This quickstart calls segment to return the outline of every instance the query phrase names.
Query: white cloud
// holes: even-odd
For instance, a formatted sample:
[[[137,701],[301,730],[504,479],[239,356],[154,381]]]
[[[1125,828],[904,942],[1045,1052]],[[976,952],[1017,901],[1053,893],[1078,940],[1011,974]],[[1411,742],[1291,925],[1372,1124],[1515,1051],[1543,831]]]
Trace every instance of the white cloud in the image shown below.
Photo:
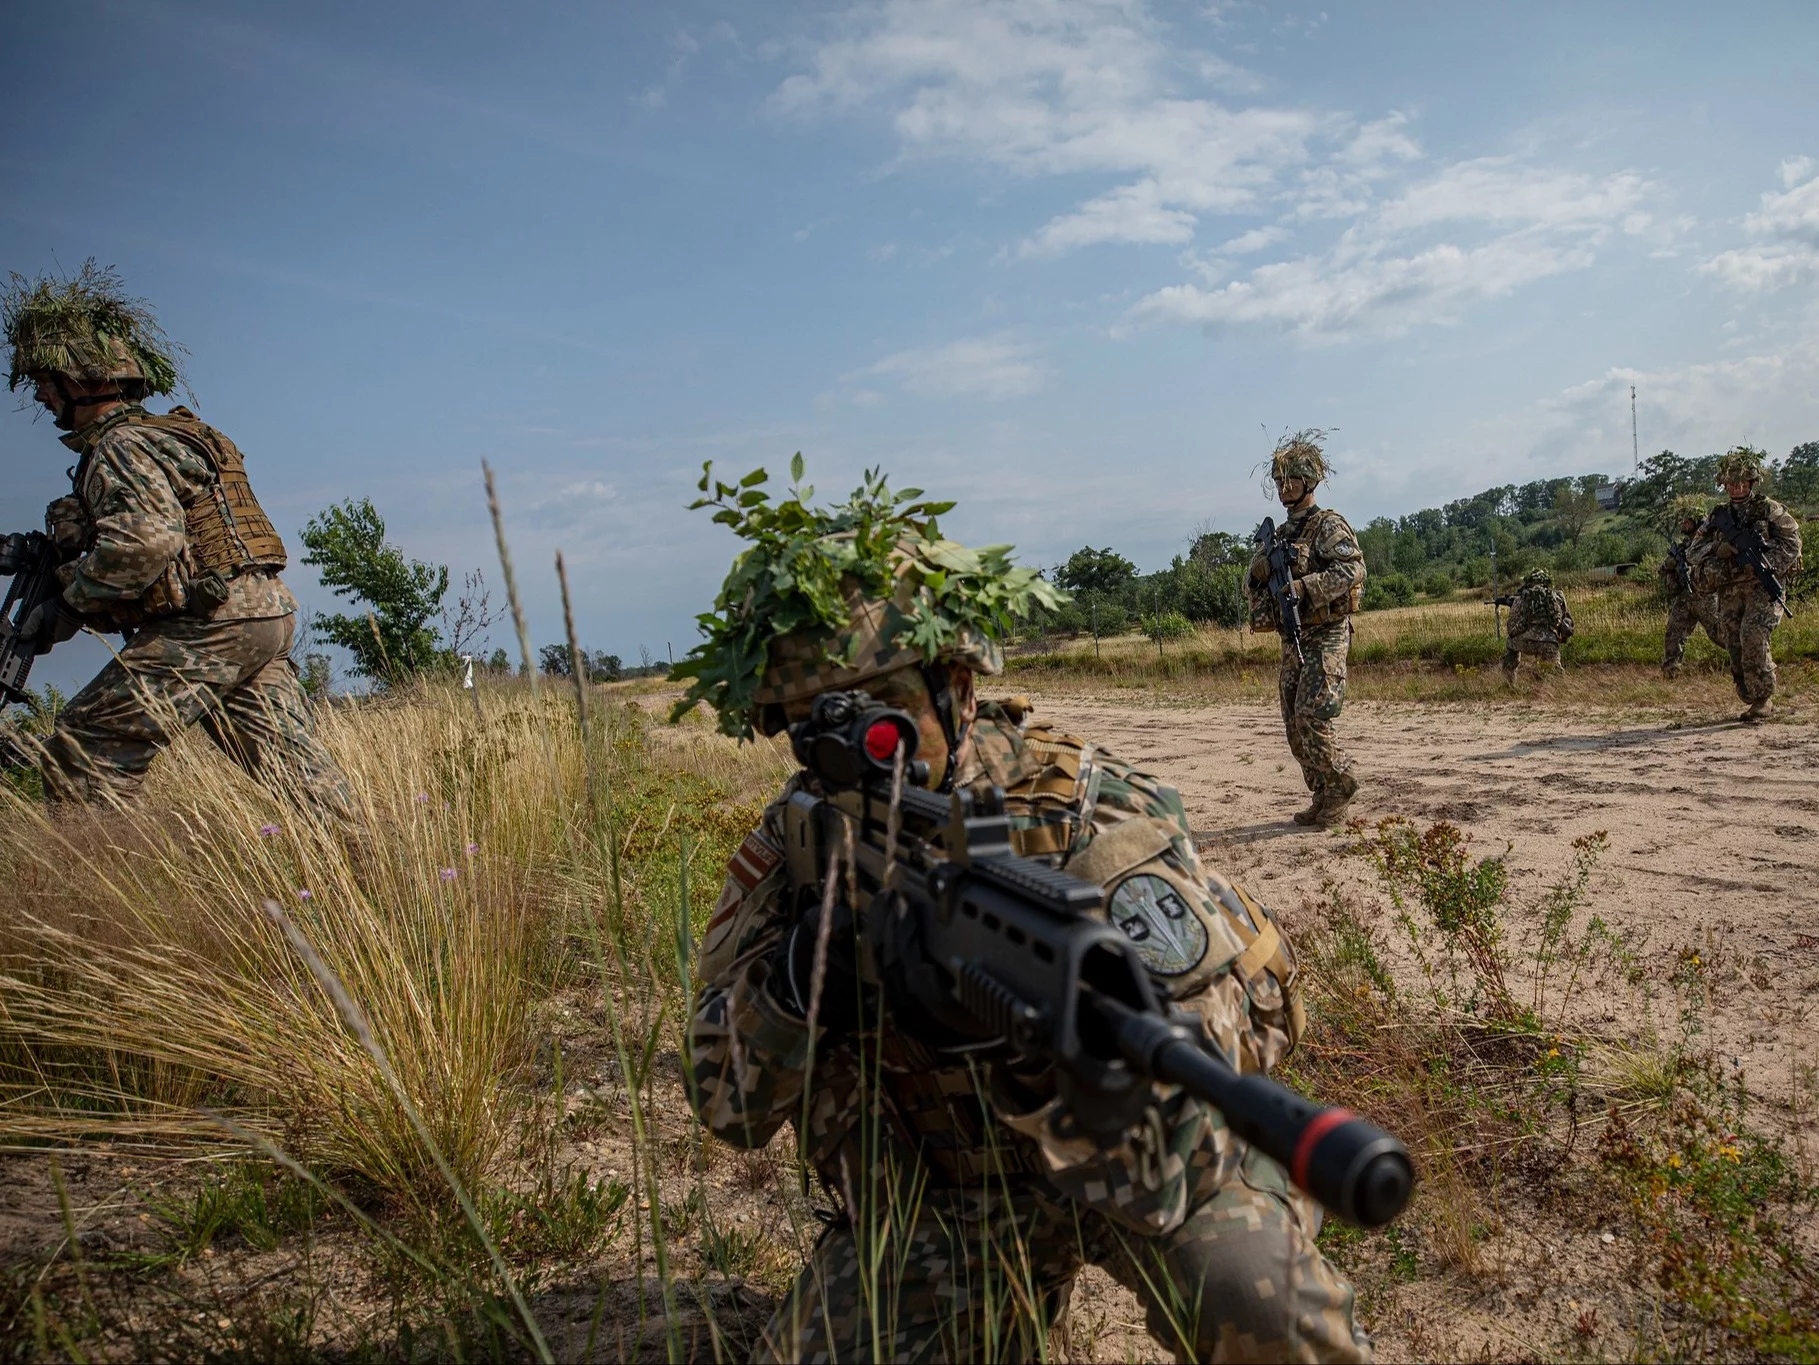
[[[1046,379],[1045,367],[1030,357],[1028,346],[1000,337],[966,338],[939,346],[907,349],[888,356],[874,364],[844,377],[847,381],[875,377],[895,378],[908,391],[929,397],[1004,399],[1029,395],[1040,390]],[[875,401],[875,395],[863,389],[853,395],[853,401]]]
[[[1371,119],[1310,107],[1238,103],[1259,85],[1220,56],[1192,49],[1141,0],[878,0],[853,10],[771,98],[773,112],[797,118],[876,106],[889,112],[898,139],[898,161],[959,158],[1025,177],[1098,177],[1102,185],[1022,238],[1001,259],[1042,259],[1105,244],[1184,247],[1180,263],[1198,280],[1154,291],[1129,310],[1124,321],[1268,325],[1313,342],[1452,321],[1474,302],[1501,297],[1537,280],[1588,265],[1613,234],[1662,239],[1643,203],[1651,188],[1633,171],[1600,176],[1509,157],[1482,157],[1437,164],[1425,159],[1406,110]],[[1254,224],[1209,253],[1192,251],[1206,217],[1249,216]],[[1231,257],[1283,251],[1235,279]],[[1291,248],[1298,233],[1339,239]]]
[[[1307,341],[1330,342],[1361,333],[1397,335],[1416,325],[1454,322],[1473,303],[1499,298],[1546,277],[1589,265],[1611,228],[1627,218],[1648,189],[1640,177],[1626,173],[1599,181],[1583,175],[1522,166],[1505,159],[1483,159],[1450,165],[1358,218],[1329,251],[1263,264],[1215,289],[1184,283],[1152,292],[1129,309],[1128,322],[1171,322],[1218,326],[1257,324],[1272,326]],[[1478,230],[1478,241],[1427,241],[1432,228]],[[1210,284],[1217,281],[1216,262],[1197,267]]]
[[[1764,192],[1759,210],[1744,217],[1743,229],[1751,244],[1720,253],[1702,264],[1700,270],[1743,292],[1770,292],[1819,277],[1819,177],[1814,177],[1815,161],[1802,155],[1781,162],[1782,193]]]

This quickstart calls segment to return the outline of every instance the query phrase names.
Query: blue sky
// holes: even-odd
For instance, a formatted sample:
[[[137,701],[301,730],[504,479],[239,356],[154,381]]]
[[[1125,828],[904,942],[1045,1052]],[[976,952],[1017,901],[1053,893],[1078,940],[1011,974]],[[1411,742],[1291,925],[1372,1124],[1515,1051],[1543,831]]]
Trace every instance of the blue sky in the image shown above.
[[[567,554],[585,643],[627,656],[685,649],[735,547],[687,503],[702,459],[781,472],[798,448],[823,492],[843,490],[868,464],[961,502],[949,529],[968,541],[1014,541],[1037,564],[1092,542],[1160,568],[1200,524],[1245,530],[1268,510],[1252,471],[1280,429],[1335,426],[1330,502],[1362,522],[1510,481],[1629,465],[1629,384],[1637,384],[1642,448],[1701,453],[1748,439],[1778,453],[1819,433],[1819,94],[1810,78],[1819,7],[1574,4],[1331,6],[1018,0],[897,0],[855,5],[105,4],[25,0],[0,19],[0,266],[30,272],[92,256],[117,266],[187,348],[198,409],[246,449],[260,494],[287,535],[331,501],[369,495],[409,554],[496,576],[478,466],[494,462],[537,642],[559,636],[551,553]],[[0,410],[0,521],[34,525],[68,461],[47,421]],[[38,676],[78,682],[102,655],[78,641]],[[331,605],[307,568],[289,574],[308,606]]]

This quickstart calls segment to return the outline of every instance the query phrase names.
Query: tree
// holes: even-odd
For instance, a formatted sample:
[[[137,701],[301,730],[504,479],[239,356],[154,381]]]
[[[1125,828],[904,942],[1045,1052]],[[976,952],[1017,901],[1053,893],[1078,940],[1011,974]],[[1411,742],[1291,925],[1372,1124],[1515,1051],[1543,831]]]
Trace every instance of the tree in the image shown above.
[[[551,677],[564,678],[571,676],[572,666],[569,647],[566,643],[545,645],[539,649],[539,666],[542,673]]]
[[[496,648],[488,659],[486,665],[488,672],[502,675],[511,673],[511,666],[509,656],[504,648]]]
[[[1136,569],[1133,563],[1109,548],[1099,549],[1085,547],[1074,553],[1056,573],[1056,584],[1071,592],[1115,592],[1136,578]]]
[[[1599,512],[1596,493],[1588,488],[1575,489],[1567,484],[1556,489],[1553,498],[1553,506],[1556,518],[1570,543],[1576,547],[1582,534]]]
[[[1804,443],[1793,448],[1779,469],[1776,482],[1776,496],[1782,501],[1809,506],[1819,503],[1819,441]]]
[[[355,673],[392,686],[443,661],[439,635],[428,623],[438,615],[450,582],[447,567],[410,559],[386,540],[386,525],[368,498],[333,505],[308,522],[300,535],[307,552],[302,562],[319,569],[322,582],[337,596],[365,606],[358,615],[337,614],[316,616],[313,629],[325,639],[347,650],[355,659]]]
[[[1212,569],[1227,565],[1240,564],[1248,566],[1253,553],[1252,543],[1245,538],[1231,533],[1209,529],[1196,532],[1188,557],[1190,562]]]
[[[609,682],[618,681],[622,678],[624,670],[620,656],[596,650],[589,661],[590,680],[597,682]]]

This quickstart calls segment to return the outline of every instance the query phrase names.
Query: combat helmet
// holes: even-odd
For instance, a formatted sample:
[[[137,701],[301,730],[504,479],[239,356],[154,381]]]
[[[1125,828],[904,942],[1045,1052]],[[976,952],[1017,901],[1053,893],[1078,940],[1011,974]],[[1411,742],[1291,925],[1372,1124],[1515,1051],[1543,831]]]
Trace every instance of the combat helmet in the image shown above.
[[[1765,453],[1749,446],[1737,446],[1728,451],[1720,460],[1715,473],[1715,482],[1720,485],[1735,481],[1753,484],[1763,480]]]
[[[1302,479],[1312,488],[1325,480],[1330,472],[1323,453],[1323,446],[1328,434],[1325,429],[1301,429],[1280,439],[1270,458],[1270,479],[1277,484],[1289,479]]]
[[[1710,500],[1697,494],[1687,493],[1675,496],[1668,504],[1662,518],[1662,527],[1670,535],[1677,533],[1682,523],[1689,520],[1695,523],[1702,523],[1710,510]]]
[[[1523,587],[1551,587],[1551,573],[1545,568],[1536,568],[1529,571],[1523,578]]]
[[[181,383],[180,348],[170,342],[143,301],[128,296],[113,268],[102,269],[90,258],[73,277],[41,276],[32,281],[14,272],[0,300],[0,318],[9,355],[8,388],[16,391],[24,381],[50,375],[68,401],[68,380],[93,388],[114,388],[127,400],[175,392]]]
[[[847,501],[827,509],[809,505],[814,489],[801,486],[802,459],[796,455],[789,496],[774,504],[762,487],[769,475],[759,468],[734,485],[714,481],[709,461],[699,486],[704,495],[691,508],[716,507],[715,518],[751,544],[737,556],[711,611],[697,618],[705,638],[671,674],[693,682],[671,713],[674,720],[703,700],[717,713],[719,730],[738,738],[776,734],[786,726],[788,706],[825,691],[849,688],[901,669],[957,661],[987,675],[1003,671],[998,637],[1034,606],[1058,607],[1068,599],[1036,571],[1011,564],[1009,545],[970,548],[941,537],[937,519],[954,504],[921,500],[921,489],[892,492],[880,471],[871,470]]]

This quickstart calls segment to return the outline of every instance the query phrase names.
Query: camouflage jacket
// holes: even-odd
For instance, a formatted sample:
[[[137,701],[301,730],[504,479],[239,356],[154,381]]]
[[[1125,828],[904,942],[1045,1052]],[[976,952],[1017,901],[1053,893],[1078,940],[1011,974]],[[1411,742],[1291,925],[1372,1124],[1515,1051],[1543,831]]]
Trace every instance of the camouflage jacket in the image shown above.
[[[71,474],[88,525],[81,536],[82,555],[61,568],[65,600],[79,613],[137,625],[149,595],[163,593],[180,603],[195,572],[186,507],[216,476],[206,460],[173,436],[130,420],[143,409],[127,404],[61,440],[82,458]],[[226,601],[208,614],[215,621],[279,617],[298,610],[294,597],[275,574],[249,574],[231,580]],[[57,515],[65,500],[54,501],[46,518]]]
[[[1511,605],[1508,626],[1508,638],[1511,645],[1559,645],[1570,639],[1576,628],[1563,594],[1557,590],[1543,587],[1525,587],[1516,593]]]
[[[1700,595],[1692,582],[1690,558],[1690,549],[1693,543],[1692,538],[1688,538],[1671,547],[1669,554],[1664,558],[1658,568],[1658,577],[1663,595],[1670,600],[1685,595]]]
[[[965,1188],[989,1179],[1038,1180],[1144,1234],[1164,1234],[1234,1175],[1246,1149],[1217,1111],[1171,1087],[1157,1087],[1148,1121],[1109,1152],[1062,1133],[1064,1114],[1053,1090],[994,1063],[938,1054],[884,1021],[880,1031],[818,1041],[806,1106],[807,1026],[767,989],[771,954],[789,925],[795,900],[783,853],[782,810],[798,774],[731,860],[722,896],[699,949],[698,992],[688,1043],[699,1117],[717,1137],[741,1147],[763,1146],[786,1121],[797,1125],[802,1151],[833,1191],[850,1191],[862,1171],[882,1179],[886,1165],[923,1170],[934,1185]],[[1178,792],[1084,741],[1027,721],[1022,706],[983,704],[960,780],[995,783],[1006,791],[1017,851],[1051,860],[1109,889],[1108,908],[1177,1007],[1197,1012],[1220,1048],[1246,1071],[1266,1071],[1288,1054],[1302,1023],[1292,956],[1268,914],[1244,892],[1201,866]],[[861,1142],[867,1110],[881,1121],[882,1143]],[[860,1076],[875,1067],[878,1079],[868,1086]]]
[[[1781,503],[1758,494],[1742,502],[1720,504],[1695,533],[1688,552],[1695,586],[1703,594],[1747,587],[1758,582],[1754,572],[1739,559],[1721,551],[1730,545],[1714,521],[1728,511],[1745,525],[1753,527],[1762,540],[1764,564],[1785,586],[1802,563],[1802,542],[1798,521]]]
[[[1295,582],[1299,585],[1300,618],[1304,626],[1320,626],[1359,610],[1367,570],[1358,539],[1346,519],[1335,510],[1314,506],[1294,515],[1277,530],[1277,540],[1293,545]],[[1266,589],[1268,578],[1268,557],[1260,552],[1253,558],[1249,577],[1252,618],[1256,629],[1278,629],[1276,604]]]

